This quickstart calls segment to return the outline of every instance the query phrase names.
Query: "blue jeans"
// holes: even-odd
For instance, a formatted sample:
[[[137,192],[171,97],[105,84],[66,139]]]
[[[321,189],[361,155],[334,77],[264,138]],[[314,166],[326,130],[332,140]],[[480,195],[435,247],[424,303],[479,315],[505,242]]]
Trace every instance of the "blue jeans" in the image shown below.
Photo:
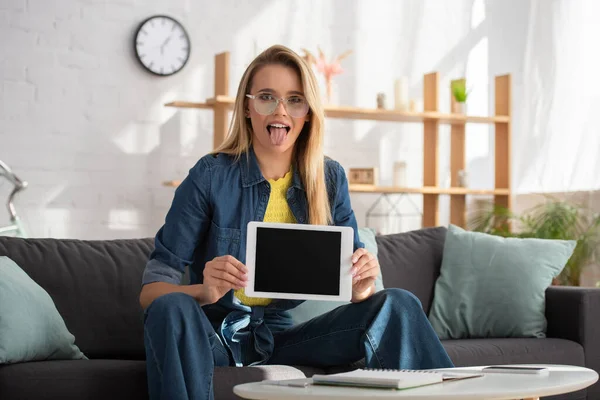
[[[453,365],[424,313],[420,301],[412,294],[402,289],[386,289],[375,294],[361,303],[345,305],[307,322],[273,334],[275,347],[268,364],[303,365],[322,367],[347,365],[364,359],[367,368],[416,369],[447,368]],[[192,399],[213,400],[212,378],[215,366],[229,366],[231,361],[225,348],[202,309],[192,297],[184,294],[174,293],[158,297],[147,309],[145,324],[145,341],[148,383],[150,399]]]

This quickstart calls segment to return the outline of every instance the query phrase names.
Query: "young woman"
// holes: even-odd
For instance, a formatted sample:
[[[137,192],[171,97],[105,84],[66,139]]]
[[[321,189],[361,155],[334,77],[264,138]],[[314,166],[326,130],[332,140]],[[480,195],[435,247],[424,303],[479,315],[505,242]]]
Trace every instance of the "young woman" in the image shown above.
[[[145,341],[150,399],[213,399],[212,381],[214,366],[273,364],[332,366],[346,365],[364,359],[367,367],[421,369],[451,367],[452,363],[430,325],[417,298],[405,290],[388,289],[375,293],[374,281],[380,270],[378,263],[359,240],[356,220],[351,205],[345,172],[339,163],[323,156],[324,113],[316,80],[309,66],[296,53],[282,46],[273,46],[258,56],[245,71],[238,89],[230,135],[216,151],[200,159],[177,189],[164,224],[155,237],[155,248],[145,269],[140,301],[145,310]],[[248,298],[244,293],[247,277],[244,262],[247,222],[254,221],[352,226],[355,232],[352,303],[298,326],[293,326],[288,310],[298,305],[301,301]],[[180,285],[185,266],[189,266],[191,284]]]

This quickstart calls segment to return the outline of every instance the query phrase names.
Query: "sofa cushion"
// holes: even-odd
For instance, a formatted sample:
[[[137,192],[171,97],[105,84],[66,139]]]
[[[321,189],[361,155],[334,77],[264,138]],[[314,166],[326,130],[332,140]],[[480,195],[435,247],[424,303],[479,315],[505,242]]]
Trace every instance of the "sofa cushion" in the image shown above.
[[[425,312],[429,312],[433,297],[435,282],[439,275],[442,259],[446,231],[445,227],[423,229],[402,233],[377,236],[378,257],[382,271],[384,288],[400,288],[408,290],[418,297],[421,302]]]
[[[474,339],[442,340],[443,345],[456,367],[471,366],[476,366],[498,364],[559,364],[581,366],[586,366],[582,346],[575,342],[562,339],[547,338],[543,339],[535,338],[500,338],[498,339]]]
[[[75,343],[88,358],[145,359],[143,339],[143,312],[138,300],[141,287],[142,273],[149,255],[154,245],[152,239],[97,241],[85,241],[62,239],[24,239],[0,236],[0,256],[7,256],[13,260],[38,284],[48,292],[54,302],[68,329],[75,337]]]
[[[470,232],[451,224],[446,235],[441,273],[435,285],[434,300],[429,318],[432,326],[441,339],[474,338],[545,337],[546,331],[545,306],[545,293],[552,281],[562,270],[572,254],[577,242],[573,240],[555,240],[531,238],[506,238],[479,232]]]
[[[38,360],[69,359],[81,359],[86,358],[74,344],[75,338],[67,329],[63,320],[47,292],[36,283],[15,263],[8,257],[0,256],[0,363],[14,363]]]
[[[51,399],[74,400],[86,399],[90,400],[121,399],[125,400],[148,399],[146,368],[145,361],[107,360],[82,360],[80,361],[57,361],[31,362],[4,366],[0,366],[0,391],[3,400]],[[244,383],[272,379],[289,379],[304,378],[305,376],[300,370],[289,366],[261,366],[240,368],[232,367],[216,367],[214,375],[214,388],[215,400],[239,400],[232,391],[233,386]]]
[[[140,399],[148,399],[148,393],[145,362],[133,360],[71,360],[67,361],[42,361],[0,366],[0,391],[3,400],[50,399],[72,400],[89,399],[133,400]]]

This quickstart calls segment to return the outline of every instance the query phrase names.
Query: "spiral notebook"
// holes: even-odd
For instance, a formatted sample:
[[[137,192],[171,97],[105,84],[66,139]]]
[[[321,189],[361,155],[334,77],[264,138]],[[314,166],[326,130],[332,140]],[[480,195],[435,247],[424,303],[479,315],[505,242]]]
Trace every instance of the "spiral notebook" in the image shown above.
[[[315,385],[324,385],[347,386],[398,389],[405,389],[441,383],[446,381],[478,377],[484,375],[479,373],[453,373],[429,370],[388,370],[366,369],[359,369],[349,372],[326,375],[317,374],[312,376],[312,383]]]

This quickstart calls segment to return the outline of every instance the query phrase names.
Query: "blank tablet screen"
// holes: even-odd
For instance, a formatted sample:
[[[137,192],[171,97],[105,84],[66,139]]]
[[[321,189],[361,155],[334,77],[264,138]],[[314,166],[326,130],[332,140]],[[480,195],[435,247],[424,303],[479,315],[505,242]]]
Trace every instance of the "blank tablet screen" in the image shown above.
[[[255,282],[254,291],[322,295],[339,295],[340,289],[340,282],[341,232],[268,228],[257,227],[256,237]]]

